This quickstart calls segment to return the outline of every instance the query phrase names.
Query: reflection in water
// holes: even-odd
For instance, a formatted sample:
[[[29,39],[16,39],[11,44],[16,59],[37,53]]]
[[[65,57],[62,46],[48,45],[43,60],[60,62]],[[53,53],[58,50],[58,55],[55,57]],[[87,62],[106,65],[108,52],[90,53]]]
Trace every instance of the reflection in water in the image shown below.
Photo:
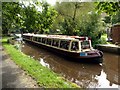
[[[120,82],[118,82],[119,80],[117,79],[119,79],[118,75],[119,77],[118,72],[118,66],[119,62],[118,59],[120,56],[118,55],[116,55],[108,53],[104,53],[104,71],[107,76],[106,75],[106,79],[110,82],[108,82],[109,85],[108,86],[114,87],[118,87],[116,84],[120,85]]]
[[[118,86],[118,55],[111,55],[107,53],[104,53],[104,60],[103,65],[96,64],[84,63],[73,62],[60,57],[55,55],[52,53],[47,51],[47,50],[36,47],[26,43],[26,45],[25,43],[23,48],[22,46],[22,52],[23,52],[28,55],[29,55],[34,58],[38,60],[40,60],[40,64],[47,67],[51,69],[55,72],[62,75],[62,76],[71,81],[77,84],[82,87],[89,88],[96,88],[101,87],[105,88],[112,87],[117,88]]]
[[[44,63],[46,62],[42,60],[44,59],[40,58],[40,63],[41,65],[49,68],[49,64],[48,63]]]

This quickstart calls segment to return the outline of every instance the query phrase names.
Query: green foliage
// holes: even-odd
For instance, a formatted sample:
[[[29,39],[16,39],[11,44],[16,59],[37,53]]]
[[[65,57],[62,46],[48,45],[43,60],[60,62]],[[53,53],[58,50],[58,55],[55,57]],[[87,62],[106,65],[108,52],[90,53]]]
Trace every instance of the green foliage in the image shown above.
[[[35,77],[35,79],[41,87],[46,88],[78,88],[78,86],[77,85],[67,81],[64,80],[66,79],[60,78],[62,77],[58,75],[54,73],[54,72],[47,68],[42,66],[39,62],[39,61],[33,59],[29,57],[21,52],[17,50],[11,45],[7,43],[6,44],[7,40],[6,38],[3,38],[2,42],[5,49],[10,56],[13,61],[20,67],[27,72],[27,74],[33,77],[34,79]]]
[[[105,16],[103,21],[107,24],[110,24],[111,22],[111,17],[109,16]]]
[[[25,14],[25,17],[26,15],[24,25],[26,28],[27,30],[28,28],[28,32],[40,33],[41,34],[45,33],[49,33],[49,31],[51,28],[54,21],[54,19],[57,15],[57,12],[54,10],[55,9],[50,6],[49,5],[47,2],[44,2],[40,4],[35,3],[37,4],[35,5],[39,5],[37,6],[42,7],[42,11],[37,11],[36,7],[32,4],[28,6],[24,9],[25,11],[24,10]]]
[[[103,34],[100,39],[100,44],[107,44],[107,34]]]
[[[109,27],[113,26],[112,25],[120,23],[120,11],[116,12],[116,14],[111,16],[106,16],[103,18],[103,22],[104,21],[106,26]]]
[[[113,15],[118,11],[120,11],[120,2],[97,2],[96,5],[97,7],[95,8],[99,11],[98,12],[102,13],[100,12],[104,12],[111,16],[112,15]]]
[[[25,30],[29,30],[26,32],[31,32],[29,33],[33,32],[37,32],[35,31],[39,30],[40,26],[39,22],[38,24],[39,20],[40,14],[37,10],[35,6],[36,5],[30,4],[29,6],[25,6],[23,10],[23,16],[24,14],[23,22],[24,20],[23,26],[25,29],[24,33],[25,32],[27,31]]]
[[[55,18],[56,18],[57,14],[57,12],[53,7],[49,6],[50,5],[46,2],[44,2],[42,6],[42,11],[40,19],[41,21],[40,22],[41,26],[41,30],[40,33],[48,33],[51,31],[49,31],[51,28]]]
[[[2,33],[4,34],[8,34],[11,30],[14,31],[14,28],[19,27],[21,22],[19,15],[21,11],[21,10],[20,6],[18,2],[8,2],[10,3],[6,2],[3,2],[2,5]]]
[[[74,35],[75,34],[76,26],[75,22],[73,22],[73,20],[69,18],[67,18],[64,20],[65,21],[61,23],[61,27],[62,25],[61,29],[63,34],[70,35]]]
[[[47,3],[45,2],[32,2],[34,3],[27,5],[29,6],[25,6],[24,3],[12,3],[14,4],[8,3],[3,3],[3,31],[8,32],[11,30],[13,31],[19,28],[23,28],[21,30],[24,32],[28,32],[33,33],[31,32],[37,33],[41,33],[39,34],[45,33],[49,34],[50,33],[57,32],[57,29],[61,30],[58,32],[61,34],[73,35],[88,36],[92,38],[93,45],[94,44],[98,43],[100,37],[103,32],[104,27],[102,21],[101,23],[101,18],[100,16],[96,14],[94,9],[95,7],[94,3],[90,2],[79,3],[77,2],[67,2],[57,3],[54,7],[54,8]],[[113,7],[113,2],[111,3],[105,2],[107,3],[101,2],[97,2],[96,6],[97,4],[98,11],[102,10],[102,11],[106,10],[102,7],[105,5],[107,5]],[[107,17],[103,20],[107,23],[111,22],[112,21],[108,20],[112,18]],[[117,16],[119,19],[119,14],[113,17],[116,17],[114,18],[113,18],[113,22],[118,22],[116,18]],[[36,7],[42,8],[41,9],[41,11],[38,11]],[[111,9],[112,8],[107,7],[107,9]],[[117,4],[115,3],[114,3],[115,5]],[[108,12],[110,10],[106,11]],[[12,7],[13,6],[15,7]]]
[[[101,16],[96,13],[92,12],[90,12],[90,15],[89,13],[88,18],[85,16],[83,16],[83,17],[82,23],[81,21],[79,35],[82,36],[87,36],[92,38],[92,42],[93,46],[96,44],[98,44],[101,37],[101,35],[104,31],[103,23],[101,19]],[[84,19],[85,18],[87,18],[87,20]]]
[[[29,3],[29,5],[26,5],[23,3],[16,2],[18,3],[12,2],[3,2],[2,6],[3,10],[2,17],[3,15],[3,20],[1,21],[3,21],[2,25],[3,30],[3,34],[8,34],[10,32],[16,32],[16,30],[21,30],[23,32],[28,32],[33,33],[31,32],[38,33],[45,33],[45,32],[49,33],[49,31],[51,28],[55,18],[57,15],[57,13],[55,9],[47,4],[47,2],[37,2]],[[37,10],[37,6],[38,7],[43,9],[40,11]]]
[[[87,36],[92,38],[92,44],[94,45],[100,42],[100,38],[102,33],[103,33],[104,28],[103,23],[101,17],[101,16],[96,13],[94,7],[95,9],[95,7],[94,3],[91,3],[87,2],[85,3],[64,3],[58,4],[58,8],[56,5],[56,9],[60,15],[58,16],[62,16],[63,19],[59,20],[59,25],[60,25],[59,29],[61,30],[62,34],[72,35]],[[77,8],[74,7],[78,6],[77,7]],[[72,11],[69,11],[70,9]],[[69,6],[69,10],[68,9]]]
[[[59,28],[60,29],[62,34],[73,35],[78,35],[79,33],[79,28],[82,17],[83,16],[87,13],[91,11],[91,9],[92,11],[94,6],[93,3],[86,2],[86,3],[70,2],[63,2],[61,3],[57,3],[55,7],[56,10],[58,11],[59,15],[56,19],[57,22],[56,22],[54,26],[58,26],[55,28]]]
[[[97,39],[97,44],[108,44],[107,39],[107,34],[102,34],[100,39],[98,41]],[[95,45],[96,44],[92,45],[95,46]]]
[[[115,15],[113,15],[112,18],[112,24],[115,24],[120,23],[120,11],[119,11],[115,13],[117,14]]]
[[[99,12],[97,13],[106,13],[108,16],[105,17],[103,21],[106,23],[106,26],[111,27],[113,24],[120,23],[120,16],[119,18],[120,14],[120,2],[118,1],[119,2],[112,1],[114,2],[95,2],[97,11]]]

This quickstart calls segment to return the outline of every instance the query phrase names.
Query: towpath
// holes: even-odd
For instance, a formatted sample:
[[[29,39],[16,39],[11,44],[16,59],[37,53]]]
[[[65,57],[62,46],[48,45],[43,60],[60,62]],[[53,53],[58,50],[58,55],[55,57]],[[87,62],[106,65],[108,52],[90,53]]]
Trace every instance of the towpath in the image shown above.
[[[19,68],[10,58],[7,53],[3,50],[0,50],[1,53],[2,51],[2,67],[1,66],[0,69],[2,68],[2,84],[2,88],[41,88],[37,85],[36,81],[33,80],[30,76],[26,75],[24,71]],[[0,49],[2,49],[1,46]]]

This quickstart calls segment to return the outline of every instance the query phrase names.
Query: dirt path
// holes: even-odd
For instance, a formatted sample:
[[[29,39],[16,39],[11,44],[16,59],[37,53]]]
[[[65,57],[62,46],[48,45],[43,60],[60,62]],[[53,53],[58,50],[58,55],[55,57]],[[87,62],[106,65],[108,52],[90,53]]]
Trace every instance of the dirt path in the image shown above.
[[[4,50],[3,52],[2,50],[2,88],[40,88],[36,83],[30,76],[26,75],[24,71],[19,68],[9,57]]]

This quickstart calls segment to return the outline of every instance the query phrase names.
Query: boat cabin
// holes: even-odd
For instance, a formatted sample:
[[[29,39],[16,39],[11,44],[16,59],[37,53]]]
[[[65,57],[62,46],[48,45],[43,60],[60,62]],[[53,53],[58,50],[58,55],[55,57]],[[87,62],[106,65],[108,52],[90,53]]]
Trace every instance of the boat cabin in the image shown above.
[[[93,49],[91,43],[91,39],[87,37],[72,36],[60,35],[47,35],[33,34],[23,34],[23,39],[25,39],[29,41],[32,41],[39,44],[45,45],[51,47],[60,49],[71,52],[80,52],[89,51]]]

